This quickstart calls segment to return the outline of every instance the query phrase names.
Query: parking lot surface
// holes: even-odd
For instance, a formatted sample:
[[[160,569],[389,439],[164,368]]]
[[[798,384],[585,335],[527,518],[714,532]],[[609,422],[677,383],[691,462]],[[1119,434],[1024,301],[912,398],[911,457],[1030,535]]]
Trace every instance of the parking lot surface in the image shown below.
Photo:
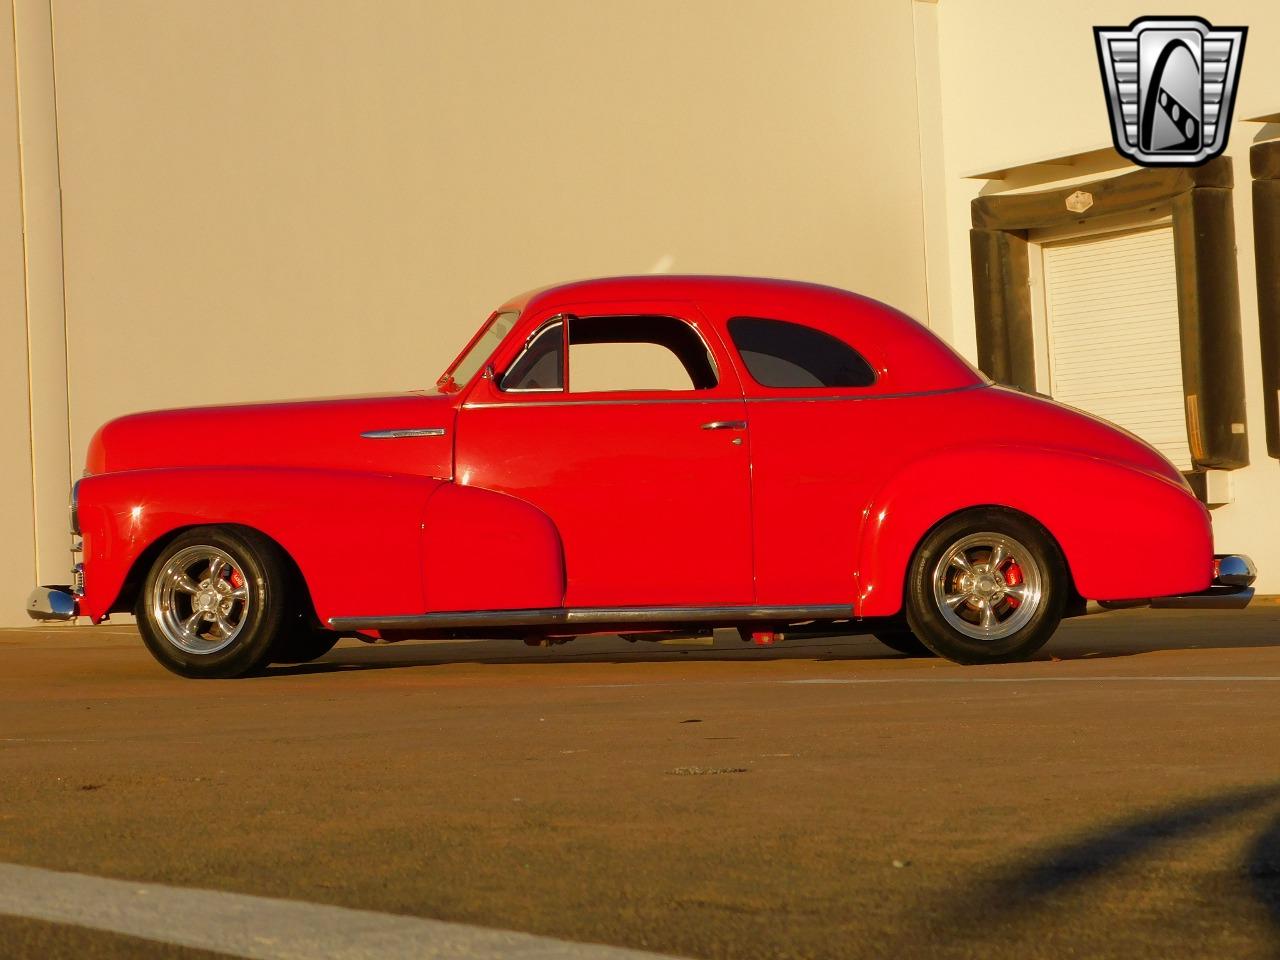
[[[542,651],[507,642],[367,646],[346,640],[320,662],[238,681],[193,682],[163,673],[128,626],[0,631],[0,863],[156,885],[280,898],[691,957],[723,958],[1000,957],[1276,957],[1280,946],[1280,606],[1261,604],[1241,613],[1126,611],[1068,622],[1035,662],[978,669],[894,654],[869,637],[790,641],[762,650],[721,638],[713,646],[636,644],[600,637]],[[182,933],[200,901],[172,918],[172,933],[141,938],[5,908],[5,871],[0,869],[0,914],[0,951],[0,957],[210,957]],[[269,912],[248,934],[271,940]],[[10,879],[10,903],[22,901],[22,881]]]

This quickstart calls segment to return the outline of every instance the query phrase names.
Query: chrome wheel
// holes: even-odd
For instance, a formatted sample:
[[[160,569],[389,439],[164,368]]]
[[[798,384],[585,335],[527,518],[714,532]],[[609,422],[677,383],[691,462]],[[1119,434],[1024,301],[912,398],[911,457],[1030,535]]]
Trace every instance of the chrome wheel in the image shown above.
[[[247,580],[241,567],[227,552],[214,546],[194,545],[181,550],[170,558],[153,582],[150,600],[152,617],[167,641],[185,653],[197,655],[211,655],[223,650],[235,641],[248,617],[251,602]]]
[[[1005,534],[981,532],[963,537],[944,551],[932,573],[932,591],[939,611],[948,625],[965,636],[980,640],[995,641],[1010,637],[1029,623],[1041,604],[1044,588],[1044,575],[1035,555],[1019,541]]]

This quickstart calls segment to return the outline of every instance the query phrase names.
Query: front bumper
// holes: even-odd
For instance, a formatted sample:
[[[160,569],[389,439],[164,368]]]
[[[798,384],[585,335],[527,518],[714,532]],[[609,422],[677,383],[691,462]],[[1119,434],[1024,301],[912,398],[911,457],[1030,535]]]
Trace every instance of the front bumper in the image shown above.
[[[1210,587],[1199,593],[1152,598],[1150,604],[1152,608],[1179,609],[1211,608],[1218,609],[1238,609],[1246,607],[1254,596],[1253,582],[1256,578],[1256,567],[1249,557],[1242,555],[1217,555],[1214,559],[1214,577]]]
[[[41,586],[32,591],[27,598],[26,609],[29,617],[38,621],[67,621],[76,619],[78,615],[79,600],[70,586]]]

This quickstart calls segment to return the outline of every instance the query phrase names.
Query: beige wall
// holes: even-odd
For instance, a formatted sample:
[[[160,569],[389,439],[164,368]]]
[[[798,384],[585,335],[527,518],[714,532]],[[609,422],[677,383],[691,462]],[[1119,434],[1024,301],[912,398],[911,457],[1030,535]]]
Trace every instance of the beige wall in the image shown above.
[[[72,458],[77,467],[96,425],[125,411],[161,406],[411,387],[429,385],[490,308],[522,289],[575,277],[665,269],[792,276],[861,290],[923,317],[927,308],[911,0],[699,0],[425,2],[124,0],[52,0],[67,334]],[[0,623],[14,622],[31,574],[25,567],[0,585]],[[31,500],[18,481],[6,481],[0,493],[11,505]],[[24,424],[16,393],[1,426]],[[23,289],[2,273],[6,303]]]
[[[508,294],[561,279],[656,269],[777,275],[817,280],[868,292],[923,317],[972,356],[974,329],[968,246],[969,202],[980,193],[1039,188],[1125,170],[1118,157],[1065,168],[1030,164],[1107,146],[1110,137],[1090,28],[1127,22],[1151,9],[1123,0],[1047,4],[1010,0],[698,0],[383,1],[333,0],[13,0],[0,6],[0,293],[0,498],[0,624],[22,624],[21,599],[33,581],[63,578],[66,487],[97,424],[130,409],[429,385],[484,314]],[[1229,152],[1236,162],[1236,219],[1253,467],[1235,473],[1236,502],[1214,512],[1220,547],[1250,550],[1262,564],[1262,589],[1280,593],[1280,536],[1258,517],[1272,514],[1277,467],[1263,441],[1247,147],[1280,131],[1243,118],[1280,112],[1279,7],[1262,0],[1219,0],[1197,11],[1217,22],[1252,27]],[[1017,166],[1007,180],[973,179],[973,173]]]
[[[968,232],[971,200],[981,193],[1046,189],[1079,180],[1115,175],[1133,168],[1113,153],[1109,160],[1095,157],[1072,166],[1031,165],[1029,161],[1067,157],[1112,143],[1092,34],[1093,25],[1127,25],[1133,18],[1154,13],[1150,5],[1122,0],[1088,0],[1071,3],[1028,3],[1023,0],[941,0],[938,7],[948,226],[944,251],[931,241],[930,260],[949,259],[952,293],[950,322],[956,345],[973,357],[975,338]],[[1251,467],[1233,472],[1235,501],[1212,511],[1218,550],[1247,552],[1259,563],[1259,591],[1280,594],[1280,527],[1275,506],[1280,488],[1280,465],[1268,457],[1265,443],[1248,150],[1256,140],[1277,137],[1280,128],[1244,119],[1280,112],[1280,59],[1275,56],[1280,36],[1280,6],[1268,0],[1215,0],[1194,10],[1219,25],[1247,25],[1250,29],[1227,154],[1234,161],[1234,200]],[[1003,180],[972,178],[973,174],[1024,165]]]
[[[0,466],[0,498],[0,584],[15,586],[0,589],[0,598],[10,609],[0,610],[0,623],[17,621],[26,590],[36,579],[35,561],[26,312],[19,157],[13,133],[18,127],[14,46],[7,38],[13,38],[13,6],[0,2],[0,129],[7,132],[0,135]]]

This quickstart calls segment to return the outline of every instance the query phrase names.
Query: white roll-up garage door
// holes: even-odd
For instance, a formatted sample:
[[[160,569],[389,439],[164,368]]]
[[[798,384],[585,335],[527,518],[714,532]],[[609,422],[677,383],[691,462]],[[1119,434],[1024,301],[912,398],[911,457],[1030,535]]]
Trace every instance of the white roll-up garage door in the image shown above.
[[[1130,430],[1157,448],[1180,469],[1191,470],[1182,384],[1176,280],[1172,229],[1167,225],[1048,244],[1042,247],[1051,396],[1060,401],[1086,410]]]

